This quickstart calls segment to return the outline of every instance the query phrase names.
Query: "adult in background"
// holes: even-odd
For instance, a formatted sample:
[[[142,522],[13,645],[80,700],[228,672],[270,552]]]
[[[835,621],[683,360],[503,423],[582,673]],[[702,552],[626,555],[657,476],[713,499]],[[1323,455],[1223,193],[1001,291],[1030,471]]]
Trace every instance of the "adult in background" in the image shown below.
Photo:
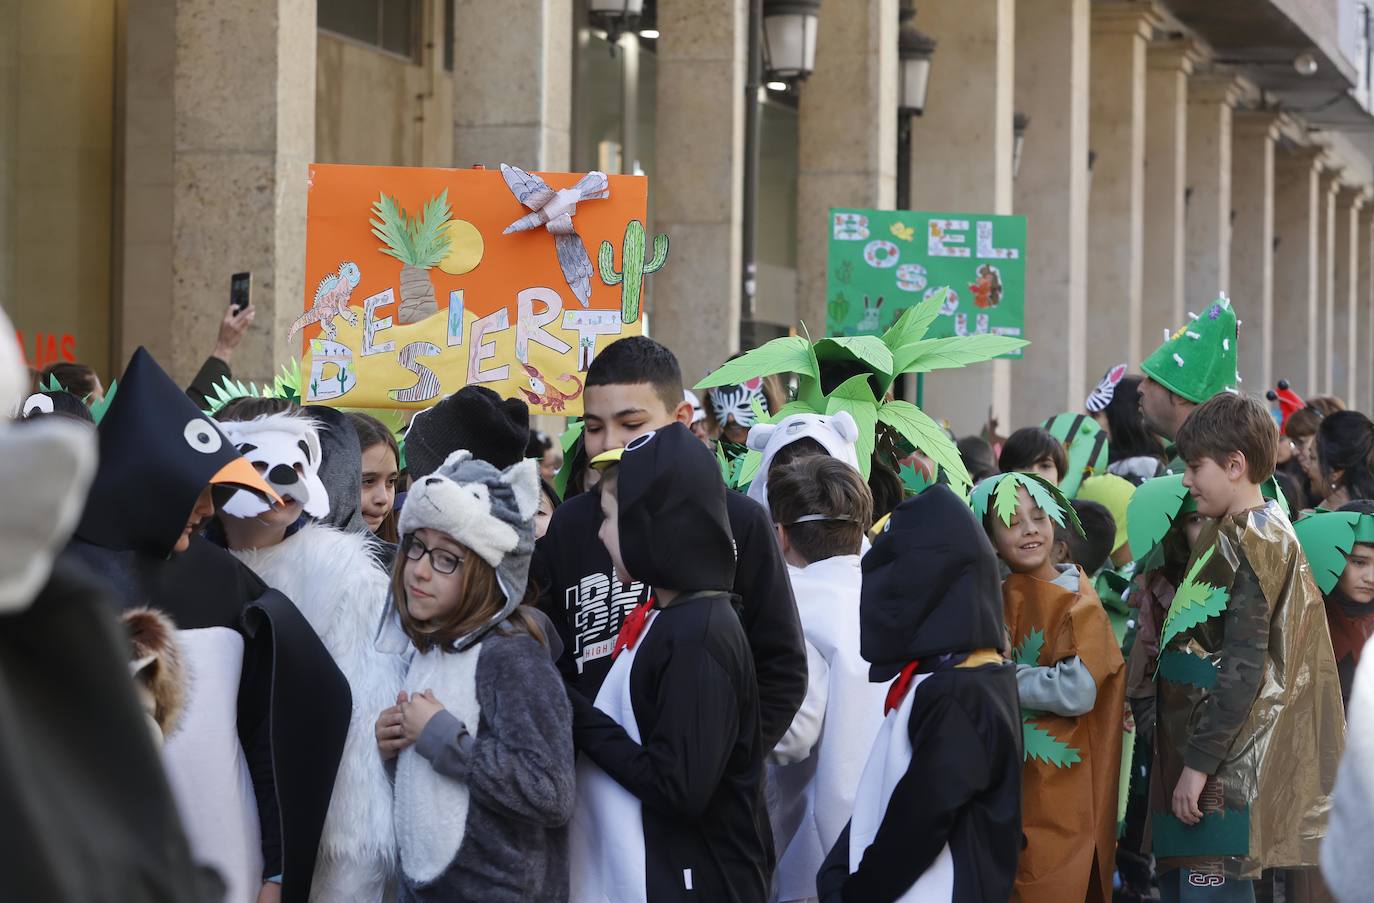
[[[1324,418],[1317,432],[1316,446],[1321,482],[1317,485],[1324,498],[1321,508],[1335,510],[1352,501],[1363,499],[1374,499],[1374,421],[1361,413],[1353,411],[1339,411]]]
[[[1085,408],[1107,432],[1109,441],[1108,471],[1137,485],[1162,473],[1166,463],[1163,444],[1147,427],[1142,415],[1140,401],[1141,377],[1126,374],[1126,364],[1120,364],[1110,370],[1085,402]]]
[[[185,392],[202,411],[210,408],[208,398],[214,394],[214,387],[232,376],[231,364],[234,353],[254,321],[256,312],[253,304],[240,309],[231,304],[225,311],[219,329],[215,346]]]

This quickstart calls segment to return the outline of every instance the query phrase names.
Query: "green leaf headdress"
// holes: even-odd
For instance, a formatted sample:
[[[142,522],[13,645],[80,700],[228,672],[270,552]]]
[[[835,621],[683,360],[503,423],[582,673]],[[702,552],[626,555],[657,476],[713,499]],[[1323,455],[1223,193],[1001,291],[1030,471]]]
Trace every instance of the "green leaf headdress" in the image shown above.
[[[1082,482],[1087,477],[1106,473],[1109,451],[1107,434],[1093,418],[1085,414],[1063,413],[1046,420],[1042,427],[1065,445],[1067,451],[1068,467],[1059,489],[1070,499],[1076,497]]]
[[[803,336],[780,337],[723,365],[694,387],[700,389],[736,384],[758,377],[790,372],[799,375],[798,398],[774,416],[805,412],[825,415],[845,410],[853,416],[861,431],[856,450],[863,475],[867,478],[880,424],[934,461],[956,491],[966,495],[972,484],[954,442],[944,430],[916,405],[887,397],[899,375],[960,367],[993,359],[1028,345],[1023,339],[994,335],[978,335],[931,339],[924,338],[938,315],[945,293],[938,292],[910,309],[881,336],[826,337],[813,342]]]
[[[1043,510],[1060,527],[1071,527],[1081,535],[1086,535],[1076,512],[1057,486],[1034,474],[1011,472],[984,479],[973,491],[971,503],[975,515],[981,522],[991,509],[1004,524],[1009,523],[1016,510],[1019,488],[1024,488],[1035,505]]]
[[[1347,558],[1356,543],[1374,544],[1374,516],[1354,511],[1346,512],[1334,512],[1318,511],[1299,521],[1293,527],[1305,553],[1317,584],[1323,594],[1329,594],[1337,585],[1347,564]]]

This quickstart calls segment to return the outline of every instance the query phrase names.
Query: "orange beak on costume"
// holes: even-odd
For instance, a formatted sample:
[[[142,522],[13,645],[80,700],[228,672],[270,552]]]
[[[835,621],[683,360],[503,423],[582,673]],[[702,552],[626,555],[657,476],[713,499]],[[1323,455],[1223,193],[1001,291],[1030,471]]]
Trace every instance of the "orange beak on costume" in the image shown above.
[[[283,500],[262,478],[251,463],[245,458],[240,456],[235,458],[218,471],[208,482],[212,485],[228,486],[249,491],[263,497],[272,505],[280,504]]]

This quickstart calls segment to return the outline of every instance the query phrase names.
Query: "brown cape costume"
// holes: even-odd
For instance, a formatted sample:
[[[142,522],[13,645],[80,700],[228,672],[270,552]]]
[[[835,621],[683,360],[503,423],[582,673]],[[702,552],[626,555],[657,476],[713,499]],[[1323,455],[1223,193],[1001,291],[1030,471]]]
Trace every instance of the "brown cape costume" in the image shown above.
[[[1038,727],[1077,752],[1079,761],[1061,766],[1033,757],[1029,748],[1023,774],[1023,832],[1026,838],[1012,899],[1032,903],[1043,901],[1095,901],[1110,903],[1117,822],[1117,784],[1120,771],[1125,668],[1107,616],[1090,580],[1080,571],[1078,592],[1023,574],[1011,574],[1003,584],[1004,613],[1012,645],[1022,648],[1034,630],[1044,634],[1037,665],[1050,666],[1076,655],[1096,681],[1097,695],[1092,711],[1078,718],[1022,711]]]
[[[1212,603],[1184,604],[1187,579],[1170,609],[1169,619],[1185,618],[1174,636],[1166,620],[1158,674],[1158,729],[1151,795],[1154,849],[1161,873],[1186,865],[1220,868],[1233,877],[1256,878],[1264,868],[1317,866],[1338,765],[1344,747],[1344,719],[1335,663],[1321,595],[1287,516],[1272,499],[1264,506],[1222,520],[1204,530],[1188,570],[1202,587],[1197,599],[1209,598],[1214,587],[1226,594]],[[1224,731],[1228,706],[1223,697],[1239,688],[1248,696],[1256,667],[1261,671],[1257,696],[1239,714],[1239,727],[1216,768],[1198,768],[1215,777],[1202,794],[1203,823],[1188,828],[1171,815],[1170,798],[1186,762],[1201,764]],[[1251,642],[1243,642],[1244,626],[1256,617],[1261,628]]]

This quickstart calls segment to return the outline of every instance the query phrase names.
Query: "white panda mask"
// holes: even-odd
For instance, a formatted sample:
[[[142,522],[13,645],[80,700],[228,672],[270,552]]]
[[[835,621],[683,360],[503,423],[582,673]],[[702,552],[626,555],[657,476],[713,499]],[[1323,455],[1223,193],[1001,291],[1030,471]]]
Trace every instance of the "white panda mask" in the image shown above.
[[[313,421],[290,414],[273,414],[246,421],[221,422],[221,428],[230,441],[253,466],[264,480],[285,500],[289,498],[301,503],[305,513],[316,520],[326,517],[330,509],[328,494],[319,476],[322,453],[317,429]],[[225,514],[238,518],[253,518],[270,511],[270,506],[256,495],[241,490],[234,493],[221,509]]]

